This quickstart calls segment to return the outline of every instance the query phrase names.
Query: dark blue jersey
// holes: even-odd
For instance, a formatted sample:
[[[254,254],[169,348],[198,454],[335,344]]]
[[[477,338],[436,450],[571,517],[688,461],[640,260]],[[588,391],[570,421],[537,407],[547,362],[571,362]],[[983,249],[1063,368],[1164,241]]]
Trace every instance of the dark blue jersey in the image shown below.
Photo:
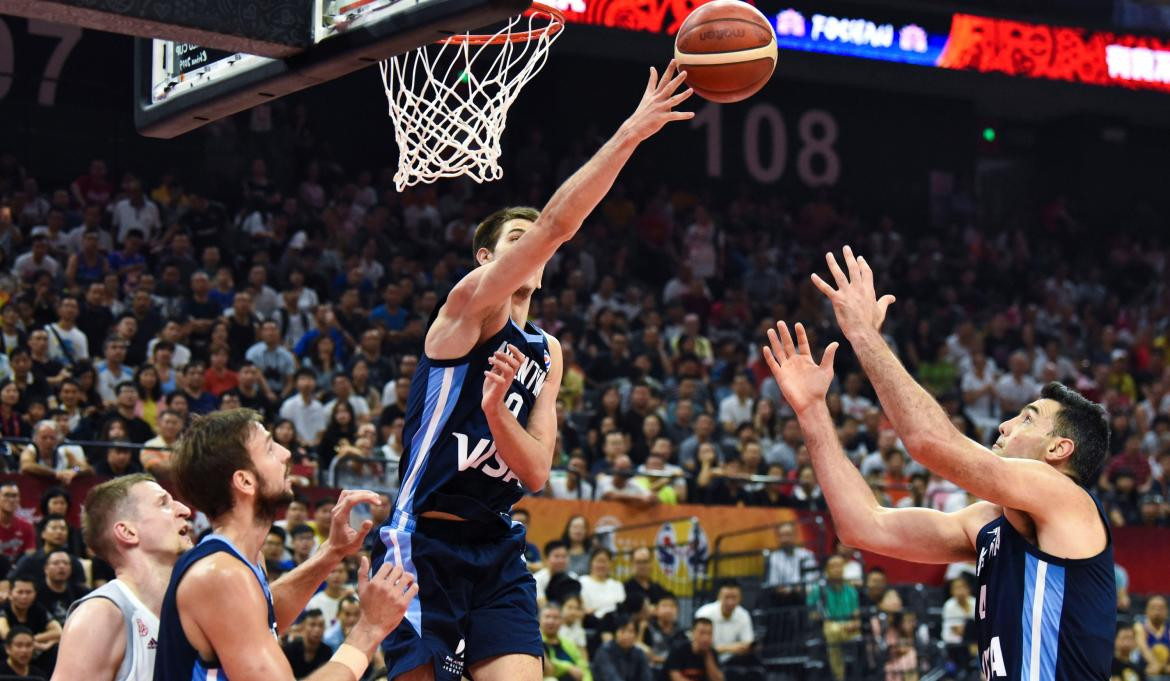
[[[207,680],[228,681],[228,677],[217,661],[204,661],[183,632],[176,601],[177,588],[185,572],[198,560],[220,552],[230,553],[248,566],[256,576],[267,600],[269,626],[273,636],[277,637],[277,624],[270,590],[264,572],[240,553],[238,549],[226,538],[220,535],[212,534],[207,536],[195,547],[181,556],[173,569],[160,614],[158,648],[155,662],[154,679],[161,680],[203,681]]]
[[[509,318],[501,330],[459,359],[441,361],[422,355],[411,383],[405,417],[399,495],[391,522],[403,524],[397,529],[406,530],[409,520],[426,511],[444,511],[472,520],[501,521],[525,492],[520,481],[498,453],[481,406],[484,379],[492,354],[507,344],[515,345],[525,355],[504,403],[524,427],[538,395],[542,390],[552,361],[545,333],[528,323],[523,329]]]
[[[1012,681],[1076,681],[1109,679],[1116,626],[1116,596],[1112,542],[1107,519],[1099,501],[1093,497],[1109,540],[1103,552],[1086,559],[1063,559],[1048,555],[1031,544],[1002,515],[982,528],[976,541],[978,593],[976,620],[983,672],[986,679],[1008,678]]]

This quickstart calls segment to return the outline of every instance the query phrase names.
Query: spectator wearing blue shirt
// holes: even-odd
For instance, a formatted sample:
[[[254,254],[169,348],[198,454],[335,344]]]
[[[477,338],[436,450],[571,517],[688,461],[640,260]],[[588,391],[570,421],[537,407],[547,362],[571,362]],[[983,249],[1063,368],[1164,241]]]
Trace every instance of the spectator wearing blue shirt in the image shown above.
[[[348,354],[346,350],[350,342],[344,330],[338,325],[337,320],[330,304],[320,304],[315,311],[316,327],[304,334],[294,347],[293,352],[297,357],[304,358],[314,346],[316,339],[323,335],[327,334],[333,339],[335,347],[335,357],[339,363],[344,363]]]
[[[537,546],[531,542],[526,541],[526,546],[524,552],[524,559],[530,572],[538,572],[543,566],[541,552]],[[530,514],[526,509],[520,508],[515,508],[512,512],[513,521],[522,523],[527,528],[530,524]]]
[[[204,390],[204,386],[206,365],[199,361],[192,361],[183,369],[184,377],[184,386],[180,392],[187,398],[189,413],[202,415],[215,411],[218,407],[218,399],[212,394]]]
[[[370,314],[370,321],[376,325],[382,325],[389,331],[401,331],[405,326],[408,316],[407,310],[402,307],[403,292],[396,282],[385,285],[382,295],[383,303],[375,307]]]
[[[269,320],[262,323],[260,329],[260,341],[248,348],[244,358],[261,370],[270,389],[277,394],[286,395],[291,392],[292,385],[290,379],[296,370],[296,363],[293,354],[280,344],[280,329],[275,321]]]

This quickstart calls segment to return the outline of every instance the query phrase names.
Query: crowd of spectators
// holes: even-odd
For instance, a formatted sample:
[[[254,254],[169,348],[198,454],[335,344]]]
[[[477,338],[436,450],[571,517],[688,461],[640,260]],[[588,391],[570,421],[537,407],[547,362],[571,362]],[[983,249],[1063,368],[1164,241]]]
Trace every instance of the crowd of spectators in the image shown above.
[[[754,505],[826,510],[798,425],[758,354],[767,327],[778,319],[805,322],[816,346],[840,339],[827,303],[808,280],[826,250],[850,242],[874,266],[879,290],[899,296],[883,331],[911,372],[939,399],[958,428],[983,443],[1048,381],[1061,380],[1110,409],[1113,455],[1096,486],[1114,525],[1167,526],[1170,515],[1170,292],[1166,245],[1155,232],[1095,230],[1058,199],[1025,226],[1001,229],[976,224],[969,197],[955,196],[936,226],[907,225],[824,192],[801,198],[746,191],[722,197],[629,177],[617,185],[575,238],[554,257],[532,302],[532,322],[562,340],[565,370],[556,412],[560,429],[547,497],[615,500],[641,508],[661,504]],[[558,157],[536,136],[516,148],[509,171],[527,188],[507,195],[460,180],[395,192],[391,170],[344,167],[293,116],[287,146],[252,140],[234,150],[257,152],[235,176],[217,167],[187,176],[93,160],[74,177],[46,177],[31,160],[0,153],[0,433],[5,439],[0,470],[37,476],[66,489],[78,475],[114,476],[144,470],[166,480],[172,447],[195,414],[246,406],[262,413],[276,440],[290,449],[301,485],[362,481],[394,498],[405,406],[428,318],[473,261],[470,246],[477,220],[506,202],[540,203],[586,157],[580,144]],[[633,667],[685,665],[689,678],[716,678],[720,664],[751,654],[732,585],[694,619],[688,639],[670,595],[613,580],[607,551],[590,551],[587,528],[569,525],[562,544],[532,552],[542,595],[541,623],[556,678],[593,677],[622,679]],[[22,626],[31,632],[37,665],[48,663],[74,585],[92,585],[109,576],[82,564],[78,530],[67,526],[68,494],[45,499],[36,530],[20,524],[7,485],[0,503],[0,553],[9,665],[24,665]],[[970,502],[968,494],[922,469],[902,446],[846,345],[829,400],[844,450],[866,476],[881,504],[954,510]],[[772,564],[771,605],[809,607],[825,624],[824,637],[849,641],[873,627],[854,612],[865,600],[847,589],[863,578],[843,555],[826,563],[802,554],[797,562]],[[331,578],[301,624],[305,633],[289,656],[310,667],[352,614],[351,573]],[[269,569],[277,574],[304,560],[324,537],[302,503],[270,535]],[[902,653],[919,628],[913,619],[898,617],[886,644]],[[581,633],[585,620],[604,622],[605,640],[586,641]],[[249,141],[231,119],[210,126],[213,133]],[[947,643],[962,643],[961,626],[955,620],[941,630]],[[970,594],[953,585],[954,598],[969,614]],[[797,549],[792,537],[778,537],[782,550]]]

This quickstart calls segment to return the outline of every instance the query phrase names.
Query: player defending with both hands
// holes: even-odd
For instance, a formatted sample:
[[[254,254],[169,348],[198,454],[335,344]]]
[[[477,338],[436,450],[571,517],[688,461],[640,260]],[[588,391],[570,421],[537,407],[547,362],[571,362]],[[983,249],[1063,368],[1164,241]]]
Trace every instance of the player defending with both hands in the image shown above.
[[[321,583],[340,561],[358,551],[373,523],[367,521],[357,530],[350,526],[350,512],[357,503],[381,503],[376,493],[343,490],[331,514],[329,537],[313,556],[269,586],[260,550],[278,509],[292,500],[288,450],[273,441],[257,413],[246,408],[211,413],[196,420],[178,444],[172,474],[183,497],[209,516],[214,532],[177,560],[162,605],[154,679],[172,681],[292,681],[294,675],[276,637],[293,623]],[[387,565],[368,578],[368,561],[363,557],[357,582],[362,614],[330,661],[306,678],[310,681],[356,681],[362,677],[379,643],[400,622],[417,588],[409,574]]]
[[[1040,679],[1108,679],[1117,618],[1111,535],[1100,502],[1084,487],[1096,480],[1108,452],[1109,428],[1105,409],[1058,383],[1048,384],[1038,398],[1000,426],[1000,436],[991,451],[960,434],[934,399],[912,379],[878,332],[893,296],[876,297],[871,269],[846,247],[844,271],[831,253],[826,256],[836,289],[813,274],[813,282],[831,301],[839,324],[872,383],[884,410],[915,461],[984,500],[951,514],[923,508],[892,509],[880,507],[864,479],[843,453],[826,402],[837,344],[829,344],[819,365],[813,361],[804,327],[796,324],[796,343],[782,321],[771,331],[764,356],[784,395],[796,413],[838,533],[844,543],[886,555],[923,563],[976,562],[978,586],[976,621],[984,678],[1029,681]]]
[[[534,581],[521,558],[525,544],[525,528],[510,521],[510,509],[526,490],[541,490],[549,474],[556,435],[555,403],[562,375],[561,348],[556,340],[527,322],[532,293],[540,286],[544,264],[574,235],[607,192],[636,147],[671,121],[690,119],[694,114],[672,110],[692,93],[688,90],[676,93],[686,77],[672,61],[660,78],[653,68],[638,108],[590,160],[558,189],[541,213],[531,208],[507,208],[490,215],[476,230],[472,244],[478,266],[454,287],[430,322],[408,398],[400,490],[394,512],[380,529],[374,560],[400,566],[416,577],[420,590],[403,623],[382,645],[391,679],[461,679],[465,672],[479,681],[538,681],[542,676],[542,644],[538,625]]]

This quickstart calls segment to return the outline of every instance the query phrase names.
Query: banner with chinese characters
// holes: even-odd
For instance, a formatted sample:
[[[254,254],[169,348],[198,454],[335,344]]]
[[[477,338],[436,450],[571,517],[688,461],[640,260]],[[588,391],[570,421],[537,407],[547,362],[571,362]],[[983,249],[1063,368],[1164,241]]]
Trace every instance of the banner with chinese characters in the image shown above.
[[[783,50],[813,52],[947,69],[1005,74],[1011,76],[1170,92],[1170,39],[967,14],[857,7],[834,11],[835,4],[754,0],[750,1],[771,20],[783,60]],[[674,35],[692,10],[710,0],[554,0],[569,22],[669,35]]]

